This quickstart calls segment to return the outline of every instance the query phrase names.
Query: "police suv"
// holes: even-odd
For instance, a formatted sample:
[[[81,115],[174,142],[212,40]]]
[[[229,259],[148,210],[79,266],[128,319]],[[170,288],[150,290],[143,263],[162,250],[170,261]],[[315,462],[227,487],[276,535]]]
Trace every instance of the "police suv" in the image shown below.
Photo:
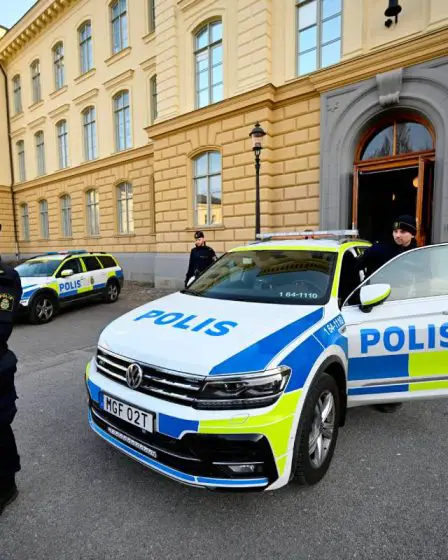
[[[19,312],[28,315],[32,323],[46,323],[52,320],[59,308],[95,298],[100,298],[109,303],[114,302],[118,299],[123,282],[123,271],[115,258],[111,254],[101,253],[93,253],[83,250],[72,251],[50,252],[36,256],[17,266],[16,270],[21,278],[22,290]]]
[[[448,397],[448,244],[419,248],[399,255],[365,280],[355,261],[369,245],[351,231],[327,232],[264,235],[260,242],[232,249],[182,291],[143,305],[112,322],[101,334],[96,354],[87,366],[86,378],[89,400],[89,422],[92,430],[120,451],[156,471],[186,484],[217,489],[278,489],[294,478],[305,485],[318,482],[328,469],[335,448],[339,427],[344,425],[347,407]]]

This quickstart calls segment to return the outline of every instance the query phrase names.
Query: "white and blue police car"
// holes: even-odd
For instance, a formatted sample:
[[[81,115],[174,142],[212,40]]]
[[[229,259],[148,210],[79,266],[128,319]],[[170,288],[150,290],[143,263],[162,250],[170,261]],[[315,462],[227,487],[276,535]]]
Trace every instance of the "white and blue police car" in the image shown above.
[[[97,349],[86,370],[90,426],[97,434],[120,451],[157,472],[189,485],[219,489],[278,489],[293,479],[305,484],[315,484],[325,475],[333,455],[340,426],[344,425],[348,407],[448,397],[448,243],[420,248],[400,254],[364,281],[355,260],[369,245],[351,231],[285,234],[266,236],[259,242],[230,250],[182,291],[143,305],[112,322],[101,334]]]
[[[50,322],[60,308],[96,298],[100,298],[109,303],[113,303],[118,299],[123,283],[123,270],[113,255],[106,253],[94,253],[82,250],[50,252],[34,256],[15,268],[21,278],[22,294],[19,309],[19,314],[28,316],[32,323],[45,323]]]

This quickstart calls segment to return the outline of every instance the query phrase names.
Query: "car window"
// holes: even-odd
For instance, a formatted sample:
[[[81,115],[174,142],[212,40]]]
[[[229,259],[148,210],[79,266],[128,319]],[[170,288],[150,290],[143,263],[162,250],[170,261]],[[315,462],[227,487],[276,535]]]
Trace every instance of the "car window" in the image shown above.
[[[54,259],[35,259],[34,260],[25,262],[14,268],[18,273],[20,277],[49,277],[53,275],[59,266],[61,261]]]
[[[82,270],[81,263],[79,259],[70,259],[62,265],[61,269],[59,271],[57,276],[60,277],[62,272],[65,270],[69,270],[69,269],[73,270],[73,274],[78,274],[82,272]]]
[[[98,270],[102,268],[100,263],[96,257],[92,256],[87,256],[89,257],[83,257],[82,259],[86,265],[87,271],[93,271]]]
[[[105,256],[101,256],[97,257],[101,263],[104,268],[110,268],[118,266],[114,259],[110,256],[104,255]]]
[[[356,265],[356,257],[350,249],[345,252],[342,261],[339,284],[338,298],[341,305],[355,288],[360,285],[361,281],[359,271]]]
[[[229,253],[225,255],[193,282],[185,292],[210,298],[267,303],[279,303],[293,305],[323,305],[329,300],[337,254],[332,252],[296,250],[259,250]]]
[[[448,295],[448,244],[429,246],[406,252],[385,265],[367,280],[366,285],[373,284],[391,284],[391,293],[387,301],[396,301]],[[356,294],[349,299],[349,304],[356,304]]]

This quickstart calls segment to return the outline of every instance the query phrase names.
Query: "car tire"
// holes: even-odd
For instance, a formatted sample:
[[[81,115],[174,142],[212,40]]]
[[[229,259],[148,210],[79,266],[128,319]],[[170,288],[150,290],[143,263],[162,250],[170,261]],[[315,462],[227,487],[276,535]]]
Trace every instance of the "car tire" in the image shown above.
[[[31,304],[29,315],[31,323],[36,324],[44,324],[49,322],[53,319],[56,314],[57,310],[57,305],[56,298],[50,294],[46,293],[41,294],[37,294],[34,298]]]
[[[313,485],[319,482],[325,475],[330,465],[336,444],[340,419],[340,398],[338,386],[334,378],[326,373],[322,373],[316,378],[308,391],[300,419],[294,447],[292,478],[301,485]]]
[[[119,283],[115,280],[109,280],[106,286],[105,292],[103,298],[105,303],[113,303],[117,301],[119,297],[120,293],[120,288]]]

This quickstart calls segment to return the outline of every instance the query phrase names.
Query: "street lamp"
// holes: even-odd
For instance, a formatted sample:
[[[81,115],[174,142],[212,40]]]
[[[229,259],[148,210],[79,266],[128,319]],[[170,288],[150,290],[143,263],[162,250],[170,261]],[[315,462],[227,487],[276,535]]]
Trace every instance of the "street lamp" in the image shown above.
[[[256,220],[255,225],[255,235],[257,236],[260,232],[260,183],[259,179],[260,169],[260,154],[263,147],[263,139],[266,133],[258,121],[257,121],[249,136],[251,137],[253,146],[253,150],[255,154],[256,185],[256,194],[255,217]]]

